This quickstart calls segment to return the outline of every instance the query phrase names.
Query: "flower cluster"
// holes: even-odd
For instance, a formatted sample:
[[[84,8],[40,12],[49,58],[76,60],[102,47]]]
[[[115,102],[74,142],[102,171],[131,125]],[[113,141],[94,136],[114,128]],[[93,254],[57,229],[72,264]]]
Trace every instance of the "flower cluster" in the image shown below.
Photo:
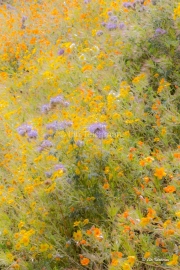
[[[28,137],[31,138],[37,138],[38,134],[36,130],[33,130],[31,125],[25,124],[22,125],[17,128],[17,133],[18,131],[19,135],[23,136],[27,134]]]
[[[0,23],[1,27],[0,52],[0,91],[1,95],[0,110],[0,235],[0,269],[42,269],[76,269],[141,270],[178,268],[180,249],[180,207],[179,203],[180,189],[179,181],[180,141],[179,101],[180,77],[180,48],[179,44],[180,22],[180,6],[178,1],[132,0],[115,1],[111,0],[21,1],[0,1]]]

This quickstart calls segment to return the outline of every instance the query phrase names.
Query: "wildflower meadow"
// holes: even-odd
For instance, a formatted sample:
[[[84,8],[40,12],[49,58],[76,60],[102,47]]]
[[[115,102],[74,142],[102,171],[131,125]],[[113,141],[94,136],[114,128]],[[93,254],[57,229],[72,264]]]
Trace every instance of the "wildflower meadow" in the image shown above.
[[[1,0],[0,5],[0,240],[0,270],[80,270],[84,269],[95,270],[180,270],[180,98],[180,0],[134,0],[130,1],[116,0]]]

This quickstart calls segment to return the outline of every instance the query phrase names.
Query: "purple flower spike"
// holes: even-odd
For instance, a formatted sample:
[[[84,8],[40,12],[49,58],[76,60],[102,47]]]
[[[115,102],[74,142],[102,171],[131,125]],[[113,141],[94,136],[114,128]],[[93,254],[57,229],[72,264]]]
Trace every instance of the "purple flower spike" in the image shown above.
[[[47,126],[46,124],[46,129],[49,130],[55,130],[53,131],[59,130],[63,130],[71,126],[72,126],[72,122],[68,121],[63,121],[61,122],[55,121],[51,123],[50,122]]]
[[[106,130],[106,124],[102,123],[94,123],[96,124],[91,124],[93,125],[89,126],[89,131],[94,134],[100,139],[102,139],[106,138],[108,134]]]
[[[21,125],[21,126],[17,128],[17,132],[22,136],[24,136],[26,133],[31,131],[32,130],[32,126],[25,124]]]
[[[51,108],[49,104],[44,104],[43,106],[42,104],[41,111],[41,112],[47,114],[45,113],[49,113],[48,112]]]
[[[37,131],[35,130],[30,130],[32,131],[28,131],[27,134],[29,138],[33,138],[36,139],[38,135]]]
[[[44,149],[43,147],[39,146],[37,149],[37,151],[41,153]]]
[[[86,4],[90,3],[91,0],[84,0],[85,5]]]
[[[133,3],[129,2],[124,2],[123,5],[125,8],[132,8],[133,7]]]
[[[71,104],[67,101],[66,101],[63,103],[64,107],[67,107]]]
[[[107,22],[106,27],[109,31],[115,30],[117,28],[117,24],[113,23],[108,23]]]
[[[58,125],[58,129],[60,130],[63,130],[67,128],[72,126],[73,123],[70,121],[62,121],[64,122],[60,122]]]
[[[107,137],[108,133],[106,131],[100,130],[95,133],[99,139],[105,139]]]
[[[53,146],[52,142],[48,140],[44,140],[41,144],[41,146],[40,147],[44,149],[44,148],[48,148]]]
[[[52,172],[50,170],[49,172],[45,172],[45,176],[48,178],[50,178],[52,176]]]
[[[65,49],[60,49],[58,52],[59,57],[60,56],[63,55],[65,51],[63,50]]]
[[[48,140],[44,140],[41,144],[37,149],[38,152],[41,152],[47,148],[49,148],[53,146],[52,142]]]
[[[23,23],[27,20],[27,16],[22,16],[22,23]]]
[[[157,28],[155,31],[156,36],[157,35],[161,35],[166,34],[166,30],[165,30],[161,28]]]
[[[10,9],[15,10],[15,7],[11,6],[13,5],[8,4],[6,5],[7,9],[9,9],[12,10]]]
[[[107,23],[103,22],[100,24],[105,27],[107,25],[105,24]]]
[[[119,24],[119,27],[121,30],[125,28],[125,24],[123,22]]]
[[[50,105],[63,104],[64,100],[62,96],[56,96],[58,97],[51,98],[50,103]]]
[[[65,168],[63,164],[58,164],[54,166],[54,170],[56,171],[61,170],[64,172],[65,172]]]
[[[19,134],[19,135],[24,136],[26,133],[26,131],[22,129],[17,129],[17,130]]]
[[[108,13],[108,16],[112,16],[113,14],[113,12],[112,11],[108,11],[107,15]]]
[[[96,35],[97,33],[97,36],[99,36],[103,35],[103,31],[99,30],[101,31],[97,31]]]
[[[117,16],[111,16],[110,18],[110,22],[111,21],[115,23],[119,20],[118,19]]]
[[[92,124],[90,127],[89,125],[89,131],[92,133],[94,133],[98,130],[105,130],[106,128],[106,124],[102,123],[94,123],[96,124]]]
[[[56,121],[53,122],[46,125],[46,127],[47,130],[54,130],[54,131],[58,129],[58,122]]]

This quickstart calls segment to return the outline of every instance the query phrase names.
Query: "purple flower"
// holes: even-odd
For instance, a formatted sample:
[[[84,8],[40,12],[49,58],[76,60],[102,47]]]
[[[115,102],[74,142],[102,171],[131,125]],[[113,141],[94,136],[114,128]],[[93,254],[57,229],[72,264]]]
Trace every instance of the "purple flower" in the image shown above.
[[[52,142],[48,140],[44,140],[41,144],[37,149],[38,152],[41,152],[47,148],[49,148],[53,146]]]
[[[110,23],[110,22],[106,24],[106,27],[109,31],[114,30],[117,28],[117,24],[114,23]]]
[[[64,100],[62,96],[56,96],[58,97],[51,98],[50,103],[50,105],[63,104]]]
[[[21,27],[21,29],[25,29],[26,28],[25,23],[26,19],[27,21],[27,16],[23,16],[21,22],[22,22]]]
[[[58,122],[56,121],[53,122],[46,125],[46,127],[47,130],[54,130],[54,131],[58,129]]]
[[[28,137],[31,138],[35,138],[36,139],[38,135],[37,131],[35,130],[31,130],[27,132]]]
[[[50,99],[50,103],[48,104],[46,104],[42,105],[41,110],[42,113],[48,113],[49,110],[56,105],[59,104],[64,105],[62,106],[67,107],[71,104],[69,102],[64,100],[63,96],[58,96],[54,97]]]
[[[31,131],[32,127],[32,126],[25,124],[21,125],[21,126],[17,128],[17,132],[22,136],[24,136],[26,133]]]
[[[91,0],[84,0],[85,5],[86,4],[90,3]]]
[[[60,49],[58,52],[59,57],[60,56],[63,55],[65,51],[63,50],[65,49]]]
[[[123,22],[119,24],[119,27],[121,30],[125,28],[125,24]]]
[[[19,135],[24,136],[26,132],[25,130],[21,129],[18,130],[17,128],[17,130],[19,134]]]
[[[112,16],[113,14],[113,12],[112,11],[108,11],[107,15],[108,13],[108,16]]]
[[[44,148],[48,148],[53,146],[52,142],[48,140],[45,140],[41,143],[40,147],[44,149]]]
[[[106,124],[102,123],[94,123],[96,124],[91,124],[93,125],[89,126],[89,131],[94,134],[98,136],[97,137],[100,139],[102,139],[106,138],[108,133],[107,134],[106,128]]]
[[[98,30],[96,34],[98,35],[96,36],[100,36],[103,35],[103,31],[99,30],[99,32]]]
[[[72,122],[70,121],[62,121],[64,122],[60,122],[58,125],[58,129],[60,130],[63,130],[67,128],[72,126]]]
[[[118,19],[117,16],[111,16],[110,18],[110,22],[111,21],[115,23],[119,20]]]
[[[92,133],[94,133],[98,130],[105,130],[106,128],[106,124],[102,123],[95,123],[90,126],[89,127],[89,131]]]
[[[64,172],[65,172],[65,168],[63,164],[58,164],[54,166],[54,170],[56,171],[61,170]]]
[[[161,28],[157,28],[155,31],[155,35],[161,35],[166,34],[166,30],[165,30]]]
[[[37,149],[37,151],[41,153],[44,149],[43,147],[39,146]]]
[[[63,105],[65,106],[63,107],[67,107],[71,104],[67,101],[64,101]]]
[[[22,16],[22,21],[21,19],[22,23],[25,23],[26,19],[27,21],[27,16]]]
[[[44,104],[43,106],[42,104],[41,111],[43,113],[47,113],[51,108],[49,104]]]
[[[107,25],[105,24],[107,23],[103,22],[100,24],[105,27]]]
[[[124,2],[123,5],[125,8],[129,8],[133,7],[133,3],[129,2]]]
[[[48,178],[50,178],[52,176],[52,172],[45,172],[45,176]]]
[[[6,5],[7,9],[10,9],[15,10],[15,7],[11,6],[13,5],[8,4]]]
[[[105,139],[107,137],[108,133],[107,132],[103,130],[100,130],[95,133],[99,139]]]
[[[72,126],[72,122],[68,121],[61,121],[63,122],[54,121],[54,122],[47,124],[46,127],[47,130],[55,130],[53,131],[59,130],[63,130],[67,128],[68,127]]]

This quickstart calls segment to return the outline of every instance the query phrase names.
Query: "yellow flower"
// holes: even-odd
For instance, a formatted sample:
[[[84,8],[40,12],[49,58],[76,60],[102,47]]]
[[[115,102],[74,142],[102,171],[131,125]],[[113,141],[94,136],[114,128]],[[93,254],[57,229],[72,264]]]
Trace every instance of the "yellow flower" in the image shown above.
[[[6,229],[4,229],[3,232],[4,235],[7,235],[8,234],[8,230]]]
[[[83,222],[83,225],[85,225],[89,223],[89,219],[85,219]]]
[[[144,78],[145,78],[145,74],[140,74],[139,76],[135,77],[132,81],[134,84],[139,83],[140,80]]]
[[[166,228],[170,223],[171,225],[171,220],[167,220],[167,221],[163,223],[163,227]]]
[[[156,168],[154,175],[155,176],[159,179],[161,180],[165,175],[166,177],[166,174],[163,167],[159,168]]]
[[[180,217],[180,211],[179,211],[175,213],[177,217]]]
[[[127,263],[125,263],[122,265],[122,269],[125,270],[131,270],[131,266]]]
[[[79,226],[79,223],[80,225],[81,221],[75,221],[73,225],[73,227],[75,227]]]
[[[155,160],[154,159],[154,158],[150,156],[149,156],[145,158],[145,161],[149,163],[150,163]]]
[[[8,259],[12,262],[14,259],[14,257],[12,253],[7,253],[7,255],[6,255]]]
[[[174,253],[172,260],[166,264],[171,266],[174,265],[178,265],[178,260],[179,256],[175,254]]]
[[[128,256],[128,262],[132,267],[134,265],[136,258],[135,256]]]
[[[32,252],[36,250],[36,246],[32,246],[30,249],[31,253]]]
[[[73,237],[75,241],[80,241],[82,238],[82,233],[79,229],[78,231],[73,233]]]
[[[178,7],[174,9],[174,13],[173,18],[175,20],[178,18],[176,17],[180,17],[180,2],[178,6]]]
[[[120,90],[119,97],[126,98],[128,95],[130,91],[130,87],[126,88],[120,88]]]
[[[180,220],[179,223],[178,221],[176,225],[179,230],[180,228]]]
[[[142,226],[146,226],[148,223],[149,225],[150,219],[151,218],[147,217],[145,218],[141,218],[140,225]]]
[[[113,258],[111,262],[111,266],[117,266],[119,262],[118,259]]]
[[[163,129],[162,127],[161,134],[162,136],[166,134],[166,131],[167,133],[165,126]]]
[[[18,243],[15,245],[15,249],[18,250],[21,248],[21,245],[22,244]]]
[[[24,235],[21,240],[21,244],[24,244],[24,246],[28,246],[30,239],[29,241],[29,236],[28,235]]]
[[[151,253],[152,252],[146,252],[144,255],[144,257],[145,259],[150,257]]]
[[[46,243],[42,244],[40,246],[40,252],[44,252],[48,250],[49,249],[49,245]]]
[[[19,225],[18,223],[18,228],[21,229],[24,225],[25,223],[22,221],[20,221]]]

